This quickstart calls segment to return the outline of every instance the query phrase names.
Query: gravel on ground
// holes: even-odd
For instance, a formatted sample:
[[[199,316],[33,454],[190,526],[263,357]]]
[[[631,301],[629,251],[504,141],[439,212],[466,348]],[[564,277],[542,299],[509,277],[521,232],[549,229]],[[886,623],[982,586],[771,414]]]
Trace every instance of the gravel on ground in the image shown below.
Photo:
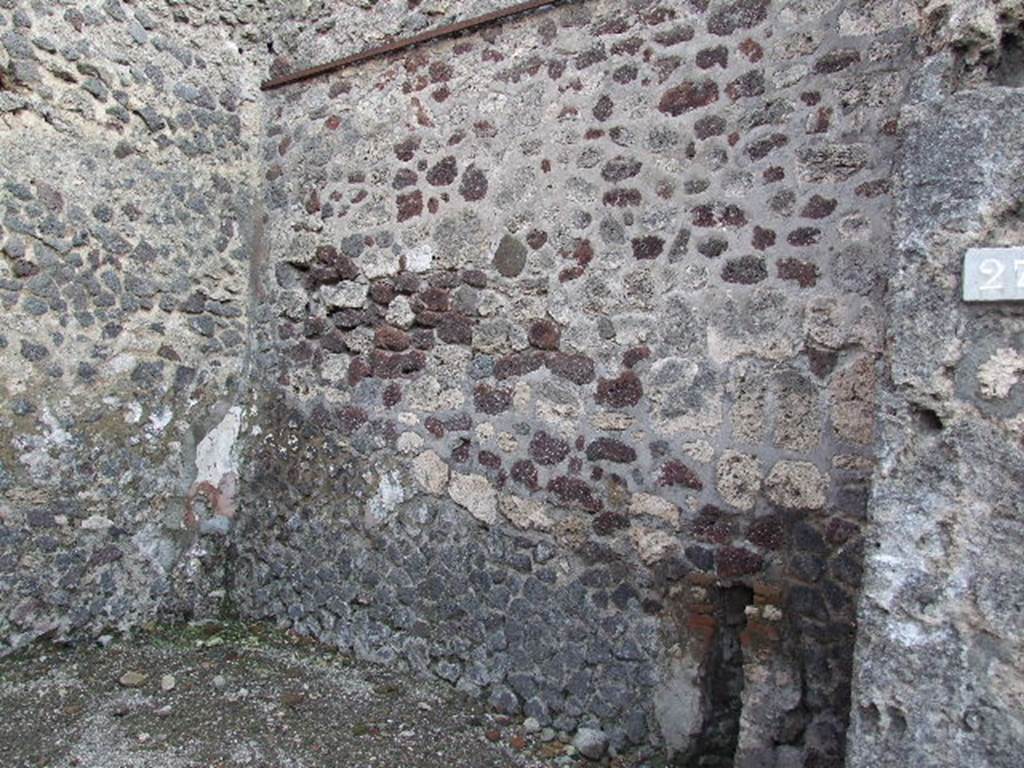
[[[103,643],[77,647],[38,644],[0,660],[0,766],[7,768],[404,768],[539,768],[543,766],[607,766],[611,768],[654,768],[658,763],[630,757],[587,759],[572,745],[571,734],[556,734],[533,723],[497,715],[439,680],[399,674],[385,666],[357,662],[323,646],[264,627],[228,622],[207,622],[176,627],[153,626],[131,638],[102,638]]]

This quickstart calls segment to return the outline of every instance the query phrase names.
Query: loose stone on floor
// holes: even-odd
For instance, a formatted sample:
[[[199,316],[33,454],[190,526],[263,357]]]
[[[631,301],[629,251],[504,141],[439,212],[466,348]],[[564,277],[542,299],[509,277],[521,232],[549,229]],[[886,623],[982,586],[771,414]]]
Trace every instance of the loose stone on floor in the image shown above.
[[[259,768],[333,768],[380,766],[391,768],[532,768],[578,764],[622,768],[657,767],[661,762],[645,762],[638,756],[608,756],[606,735],[589,730],[573,736],[539,728],[538,724],[493,714],[444,683],[401,675],[385,667],[359,663],[315,643],[267,629],[230,623],[206,623],[173,628],[154,627],[134,638],[77,648],[38,644],[17,655],[0,660],[0,764],[6,768],[204,768],[239,766]]]

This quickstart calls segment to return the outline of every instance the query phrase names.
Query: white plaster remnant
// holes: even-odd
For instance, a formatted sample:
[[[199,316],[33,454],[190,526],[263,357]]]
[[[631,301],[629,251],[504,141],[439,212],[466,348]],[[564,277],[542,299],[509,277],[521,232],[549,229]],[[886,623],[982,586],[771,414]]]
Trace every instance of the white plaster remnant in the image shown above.
[[[434,258],[432,248],[428,245],[423,245],[407,251],[404,255],[406,271],[421,273],[430,269]]]
[[[670,754],[686,751],[695,735],[700,732],[703,722],[701,707],[703,695],[698,677],[699,661],[683,657],[677,646],[661,674],[654,698],[655,716],[658,722],[665,745]]]
[[[164,408],[158,413],[151,414],[149,418],[149,427],[153,432],[158,433],[162,432],[170,423],[173,417],[172,411],[168,408]]]
[[[109,360],[105,367],[112,375],[119,376],[128,373],[136,367],[138,361],[135,356],[128,354],[118,354]]]
[[[383,523],[405,499],[405,491],[400,473],[396,469],[381,475],[377,489],[373,496],[368,500],[365,521],[368,526],[376,526]]]
[[[142,406],[137,402],[132,402],[127,405],[124,419],[127,424],[136,424],[140,422],[142,417],[143,411]]]
[[[236,447],[241,428],[241,407],[235,406],[229,409],[219,424],[209,431],[197,445],[195,462],[196,468],[195,484],[206,482],[218,488],[223,478],[228,475],[237,476],[238,466],[238,459]]]
[[[65,430],[47,406],[43,406],[40,413],[39,420],[47,431],[44,435],[28,437],[21,449],[19,459],[28,469],[33,478],[42,480],[50,476],[59,468],[59,459],[54,457],[62,450],[71,446],[73,439],[70,433]]]
[[[146,525],[132,537],[132,541],[141,557],[153,566],[160,574],[165,574],[171,571],[177,558],[180,553],[177,545],[168,537],[158,524],[151,523]]]
[[[324,302],[329,306],[341,308],[360,308],[365,305],[368,291],[368,283],[345,282],[334,286],[322,286],[321,295]]]
[[[981,396],[987,399],[1003,399],[1009,396],[1011,390],[1019,382],[1024,371],[1024,355],[1011,348],[1000,348],[978,368],[978,377]]]

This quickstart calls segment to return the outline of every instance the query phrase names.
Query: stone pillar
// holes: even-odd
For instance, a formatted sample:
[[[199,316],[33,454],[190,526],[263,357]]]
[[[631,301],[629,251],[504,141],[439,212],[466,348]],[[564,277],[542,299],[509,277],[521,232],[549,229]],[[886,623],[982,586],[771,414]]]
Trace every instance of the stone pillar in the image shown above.
[[[881,455],[872,498],[854,677],[854,691],[847,764],[850,768],[900,766],[1019,766],[1024,752],[1024,592],[1019,563],[1024,547],[1024,390],[1020,367],[1005,364],[1024,353],[1024,308],[1020,305],[967,305],[960,300],[962,258],[969,246],[1024,244],[1024,79],[1018,66],[1020,5],[989,3],[974,8],[949,4],[924,20],[936,49],[951,43],[957,55],[939,54],[924,65],[901,116],[904,144],[897,176],[896,249],[887,302],[891,382],[882,407]]]

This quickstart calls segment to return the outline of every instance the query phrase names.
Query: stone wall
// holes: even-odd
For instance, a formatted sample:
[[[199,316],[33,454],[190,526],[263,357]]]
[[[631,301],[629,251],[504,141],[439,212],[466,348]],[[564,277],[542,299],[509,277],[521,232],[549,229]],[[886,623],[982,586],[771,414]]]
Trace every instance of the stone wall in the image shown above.
[[[1024,503],[1021,496],[1024,462],[1024,313],[1014,305],[964,305],[960,300],[962,258],[968,247],[1024,244],[1024,79],[1020,43],[1024,36],[1024,10],[1019,3],[962,4],[933,2],[925,29],[932,55],[913,82],[900,120],[906,137],[895,181],[897,249],[887,302],[891,385],[883,402],[880,462],[870,506],[871,531],[861,607],[849,766],[1017,766],[1024,754],[1024,666],[1024,613],[1018,563],[1024,547]]]
[[[279,4],[153,0],[0,0],[0,605],[0,655],[35,638],[82,639],[165,615],[198,616],[231,607],[373,660],[437,675],[500,710],[564,729],[603,727],[614,748],[665,746],[682,765],[710,760],[743,766],[1013,765],[1022,751],[1019,582],[1022,315],[1011,307],[968,307],[959,302],[959,258],[969,245],[1020,243],[1024,50],[1019,3],[936,0],[588,0],[570,3],[282,90],[260,94],[257,80],[506,5],[500,0],[293,0]]]
[[[662,740],[684,760],[700,752],[752,764],[842,763],[868,480],[872,471],[892,165],[913,35],[906,7],[743,1],[706,3],[580,2],[267,95],[262,150],[268,263],[260,282],[257,362],[267,395],[247,470],[236,582],[242,608],[372,658],[432,671],[501,708],[570,730],[582,724],[605,726],[616,746]],[[347,13],[336,27],[330,9],[274,40],[280,68],[326,59],[427,22],[397,1]],[[499,5],[459,8],[459,19]]]
[[[206,591],[197,563],[218,549],[198,540],[199,530],[214,537],[228,529],[234,468],[231,446],[238,429],[239,397],[245,376],[256,128],[256,73],[248,60],[248,11],[224,12],[205,3],[37,2],[2,0],[0,12],[0,362],[0,647],[18,646],[36,636],[132,627],[160,607],[193,606]]]

